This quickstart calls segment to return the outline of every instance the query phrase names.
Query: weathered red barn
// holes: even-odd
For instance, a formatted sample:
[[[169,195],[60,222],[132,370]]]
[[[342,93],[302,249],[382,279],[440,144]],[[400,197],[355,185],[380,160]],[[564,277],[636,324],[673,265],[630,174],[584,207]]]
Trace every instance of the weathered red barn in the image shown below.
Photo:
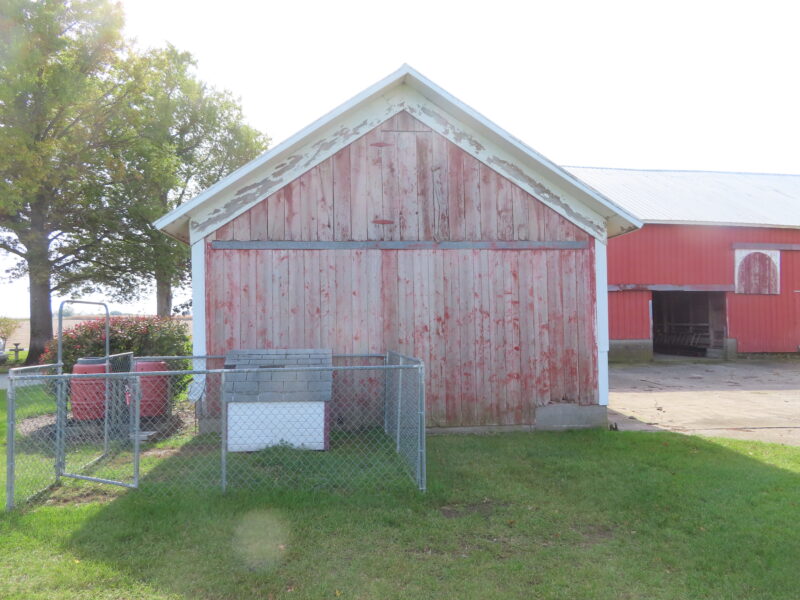
[[[194,353],[200,355],[252,348],[330,348],[337,353],[381,353],[391,349],[421,358],[425,364],[429,426],[514,426],[561,427],[594,425],[604,422],[607,390],[605,252],[607,238],[637,227],[638,221],[407,66],[403,68],[158,221],[156,226],[193,246]]]
[[[737,353],[797,352],[800,347],[800,175],[785,175],[676,171],[644,171],[616,169],[572,168],[568,169],[641,219],[645,224],[641,230],[614,239],[609,243],[608,270],[611,353],[620,357],[649,357],[655,351],[684,352],[721,356]]]

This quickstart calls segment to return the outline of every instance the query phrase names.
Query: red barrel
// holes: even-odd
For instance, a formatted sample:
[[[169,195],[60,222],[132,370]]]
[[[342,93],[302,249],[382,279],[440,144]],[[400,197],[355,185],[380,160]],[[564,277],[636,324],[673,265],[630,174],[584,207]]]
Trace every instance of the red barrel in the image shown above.
[[[71,399],[72,415],[75,420],[95,420],[104,418],[105,390],[106,392],[105,379],[101,378],[76,378],[71,381]],[[73,374],[105,373],[105,361],[101,364],[75,364],[72,371]]]
[[[140,417],[155,417],[165,415],[167,412],[169,404],[168,387],[168,375],[162,376],[153,375],[140,377],[141,398],[140,409]],[[166,371],[167,367],[166,363],[162,361],[141,361],[136,363],[135,372],[161,371]]]

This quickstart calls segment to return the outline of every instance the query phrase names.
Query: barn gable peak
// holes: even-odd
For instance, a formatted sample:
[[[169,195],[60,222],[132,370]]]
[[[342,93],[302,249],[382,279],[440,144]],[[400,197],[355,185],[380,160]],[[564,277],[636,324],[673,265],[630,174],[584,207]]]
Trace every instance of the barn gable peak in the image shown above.
[[[407,65],[403,65],[399,70],[367,89],[277,146],[232,173],[194,198],[156,221],[155,226],[181,241],[192,243],[224,225],[399,112],[405,111],[526,191],[600,241],[642,226],[638,220],[605,197],[500,128]]]

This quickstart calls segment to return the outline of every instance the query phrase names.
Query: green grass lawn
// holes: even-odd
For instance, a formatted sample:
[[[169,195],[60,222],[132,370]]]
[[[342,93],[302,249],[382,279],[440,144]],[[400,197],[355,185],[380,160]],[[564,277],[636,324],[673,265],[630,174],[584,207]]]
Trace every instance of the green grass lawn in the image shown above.
[[[216,491],[158,494],[70,482],[41,505],[0,516],[0,598],[185,599],[300,598],[645,598],[797,598],[799,587],[800,449],[775,445],[694,438],[675,434],[623,433],[596,430],[583,432],[428,437],[429,493],[422,495],[409,490],[361,497],[293,492],[234,492],[224,496]]]
[[[6,363],[0,365],[0,374],[8,373],[9,369],[17,367],[22,366],[27,358],[29,352],[25,351],[19,352],[19,360],[14,362],[14,354],[6,349],[6,354],[8,355],[8,359]]]

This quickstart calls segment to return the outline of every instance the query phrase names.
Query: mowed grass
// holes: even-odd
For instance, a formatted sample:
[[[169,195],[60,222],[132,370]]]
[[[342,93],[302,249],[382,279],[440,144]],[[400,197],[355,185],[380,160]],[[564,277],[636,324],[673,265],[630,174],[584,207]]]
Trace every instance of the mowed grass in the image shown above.
[[[376,495],[365,492],[353,495],[289,492],[188,492],[159,495],[142,490],[128,492],[76,482],[37,506],[0,516],[0,598],[185,599],[298,598],[749,598],[797,598],[799,586],[800,449],[767,444],[703,439],[670,434],[622,433],[596,430],[582,432],[428,437],[429,492],[421,495],[411,490]]]

